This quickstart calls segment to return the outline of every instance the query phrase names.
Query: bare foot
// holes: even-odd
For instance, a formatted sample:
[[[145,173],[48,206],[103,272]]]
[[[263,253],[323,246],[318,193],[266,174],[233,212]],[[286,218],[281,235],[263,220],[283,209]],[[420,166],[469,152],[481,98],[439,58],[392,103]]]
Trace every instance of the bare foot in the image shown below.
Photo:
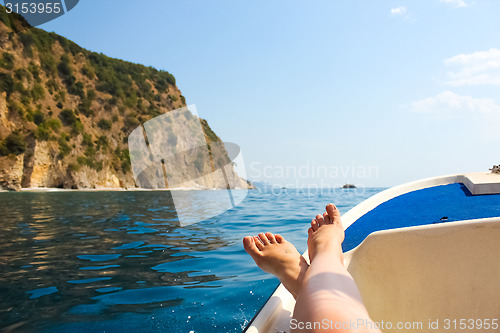
[[[323,252],[338,252],[340,261],[343,265],[343,254],[341,244],[344,239],[344,230],[341,221],[341,216],[336,206],[332,204],[328,204],[326,207],[326,212],[322,215],[317,215],[316,218],[311,221],[311,226],[308,230],[309,237],[308,238],[308,251],[311,264],[317,254]]]
[[[261,233],[257,236],[252,237],[248,236],[243,238],[243,244],[246,251],[254,260],[258,267],[267,272],[277,276],[290,293],[296,298],[300,290],[305,273],[307,271],[308,265],[306,261],[291,243],[287,241],[280,235],[274,235],[269,232],[267,233]]]

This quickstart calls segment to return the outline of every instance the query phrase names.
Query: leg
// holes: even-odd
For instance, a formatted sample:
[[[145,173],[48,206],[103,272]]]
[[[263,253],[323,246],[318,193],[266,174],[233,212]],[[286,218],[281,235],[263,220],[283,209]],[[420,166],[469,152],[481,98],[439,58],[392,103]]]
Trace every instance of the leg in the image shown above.
[[[252,237],[248,236],[243,239],[243,244],[245,249],[250,255],[261,269],[278,277],[282,283],[292,295],[296,298],[300,290],[305,273],[308,267],[306,260],[300,254],[292,244],[284,239],[281,235],[274,235],[269,232],[267,233],[260,233],[259,236]]]
[[[317,332],[380,332],[379,330],[371,329],[373,325],[363,304],[360,294],[354,281],[343,265],[343,256],[341,246],[344,236],[344,231],[341,223],[339,211],[332,203],[326,207],[327,212],[323,216],[319,215],[312,222],[309,231],[308,245],[311,264],[306,273],[295,306],[293,319],[297,325],[291,327],[298,332],[302,331]],[[312,323],[311,329],[298,323]],[[349,323],[359,323],[357,327]]]

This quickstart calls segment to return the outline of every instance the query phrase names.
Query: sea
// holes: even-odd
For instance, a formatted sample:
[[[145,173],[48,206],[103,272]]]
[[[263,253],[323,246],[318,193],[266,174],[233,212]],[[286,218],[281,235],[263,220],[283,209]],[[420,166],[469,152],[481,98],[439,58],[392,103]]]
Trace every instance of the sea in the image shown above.
[[[275,277],[260,270],[245,252],[242,245],[242,237],[268,231],[280,234],[293,243],[301,253],[306,250],[307,230],[314,215],[324,212],[326,204],[334,202],[342,213],[384,189],[380,188],[337,189],[298,189],[269,188],[250,190],[242,203],[218,216],[185,226],[179,223],[171,193],[167,191],[68,191],[0,193],[0,331],[41,332],[241,332],[265,303],[280,282]],[[209,197],[213,191],[205,191]],[[199,206],[193,212],[202,211]],[[347,236],[345,243],[352,242]]]

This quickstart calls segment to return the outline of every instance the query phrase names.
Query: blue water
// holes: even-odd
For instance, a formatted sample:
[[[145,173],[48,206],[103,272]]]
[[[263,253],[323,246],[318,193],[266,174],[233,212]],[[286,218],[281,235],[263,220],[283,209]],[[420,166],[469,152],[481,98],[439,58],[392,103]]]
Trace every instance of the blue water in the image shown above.
[[[241,205],[217,217],[185,227],[180,228],[169,192],[61,192],[39,193],[0,193],[0,330],[7,328],[18,331],[55,332],[84,332],[95,331],[118,332],[240,332],[264,303],[278,284],[278,280],[256,267],[241,245],[241,237],[265,231],[280,233],[295,244],[300,252],[306,251],[307,229],[312,218],[323,210],[327,202],[335,202],[342,213],[382,189],[356,189],[358,190],[310,191],[285,190],[272,192],[252,191]],[[346,244],[356,245],[347,237]]]

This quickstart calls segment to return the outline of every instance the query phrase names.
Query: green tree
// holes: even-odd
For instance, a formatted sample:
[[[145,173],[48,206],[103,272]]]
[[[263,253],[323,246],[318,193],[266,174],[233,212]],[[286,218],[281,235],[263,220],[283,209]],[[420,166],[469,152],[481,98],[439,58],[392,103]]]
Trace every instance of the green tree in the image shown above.
[[[28,67],[29,72],[31,73],[36,83],[37,82],[41,82],[39,66],[38,66],[32,62],[31,61]]]
[[[77,118],[73,124],[72,127],[72,133],[76,135],[84,132],[84,127],[81,121]]]
[[[4,9],[0,10],[0,22],[3,22],[6,26],[10,28],[11,26],[9,16],[6,11],[7,10]]]
[[[37,140],[44,141],[49,140],[51,137],[51,129],[48,127],[43,123],[39,124],[35,136]]]
[[[101,137],[100,135],[96,141],[96,149],[99,150],[102,148],[104,150],[106,150],[109,146],[109,142],[106,136],[102,135]]]
[[[98,123],[98,127],[104,130],[110,130],[112,128],[112,124],[109,120],[105,119],[101,119]]]
[[[55,131],[59,130],[62,126],[61,121],[58,119],[53,118],[46,121],[46,125],[50,128]]]
[[[58,68],[57,66],[57,62],[56,60],[51,53],[42,53],[39,55],[41,66],[42,64],[42,69],[46,72],[47,76],[55,76],[57,73]]]
[[[126,116],[125,121],[125,125],[126,129],[132,129],[138,126],[140,123],[136,117],[137,116],[133,113],[128,113]]]
[[[0,155],[7,155],[11,154],[18,155],[25,152],[27,148],[27,145],[24,137],[19,130],[14,132],[10,133],[8,137],[0,143]]]
[[[45,91],[42,85],[38,83],[36,83],[33,88],[31,92],[32,97],[34,102],[38,101],[38,100],[43,98],[45,95]]]
[[[67,135],[61,135],[59,139],[58,138],[59,150],[59,155],[62,157],[68,156],[71,151],[72,150],[68,143],[67,138],[68,138]]]
[[[87,98],[83,98],[81,102],[78,106],[78,111],[84,115],[88,117],[89,117],[93,115],[93,110],[92,112],[91,105],[92,101],[89,98],[85,97]]]
[[[74,124],[76,122],[77,118],[72,109],[65,109],[60,112],[59,117],[62,123],[66,126],[70,126]]]
[[[32,116],[33,116],[33,121],[38,125],[42,124],[44,121],[44,114],[40,111],[35,111]]]
[[[87,133],[84,133],[83,135],[82,144],[88,146],[93,146],[92,135]]]
[[[70,64],[69,56],[67,54],[63,54],[60,59],[60,61],[57,67],[58,70],[61,77],[62,78],[64,79],[70,76],[72,76],[73,73]]]
[[[50,94],[53,95],[59,88],[58,84],[57,83],[54,79],[51,79],[47,81],[46,86],[47,87]]]
[[[14,56],[8,52],[3,52],[0,61],[0,66],[8,70],[12,70],[14,67]]]
[[[25,68],[20,68],[15,71],[15,76],[18,80],[22,80],[26,78],[29,82],[31,78],[31,75],[29,71]]]
[[[7,94],[7,98],[13,92],[14,84],[12,77],[9,74],[5,73],[0,73],[0,92],[6,92]]]
[[[89,79],[93,80],[95,77],[95,73],[92,67],[88,65],[86,65],[82,67],[82,74],[86,75]]]

